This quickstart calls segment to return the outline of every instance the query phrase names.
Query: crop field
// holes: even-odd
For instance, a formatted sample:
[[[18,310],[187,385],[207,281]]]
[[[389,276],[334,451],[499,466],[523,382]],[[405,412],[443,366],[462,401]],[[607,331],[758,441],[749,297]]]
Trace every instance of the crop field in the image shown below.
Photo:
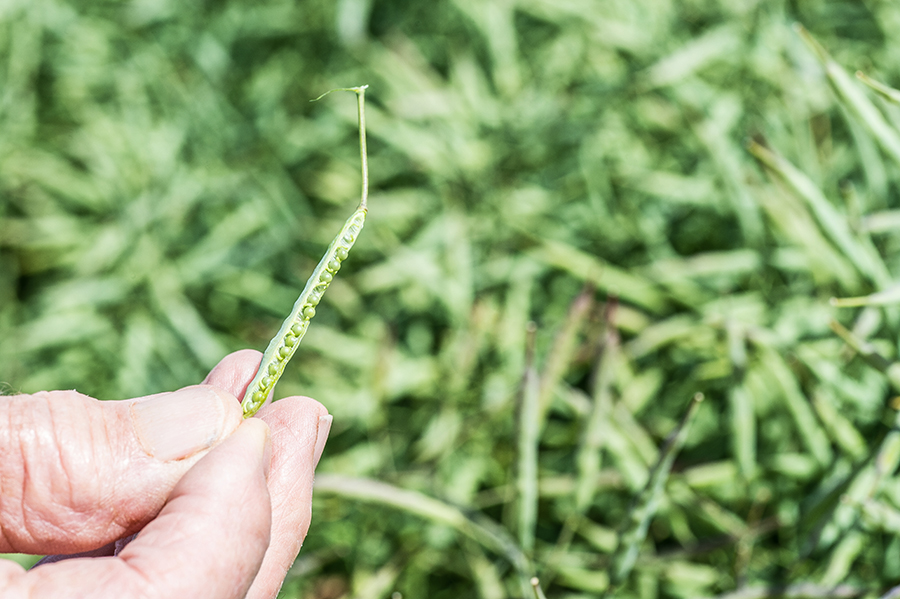
[[[885,1],[667,0],[221,0],[210,2],[42,0],[1,0],[0,5],[0,392],[72,389],[103,399],[130,398],[195,384],[227,353],[244,348],[265,349],[324,251],[360,199],[355,98],[345,93],[309,102],[328,89],[366,84],[370,189],[367,226],[324,298],[275,394],[316,397],[335,415],[331,436],[317,472],[312,528],[282,590],[283,598],[637,598],[900,597],[900,579],[900,103],[900,4]]]

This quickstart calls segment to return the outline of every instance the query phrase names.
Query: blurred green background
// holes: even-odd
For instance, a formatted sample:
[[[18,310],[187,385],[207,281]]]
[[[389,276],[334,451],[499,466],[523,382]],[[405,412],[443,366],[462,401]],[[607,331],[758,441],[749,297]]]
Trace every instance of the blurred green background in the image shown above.
[[[372,193],[367,228],[330,290],[276,393],[315,396],[336,416],[319,471],[312,529],[283,589],[283,597],[520,597],[536,574],[547,597],[772,597],[879,596],[900,581],[900,431],[891,401],[900,317],[889,291],[899,269],[900,111],[847,74],[859,69],[888,84],[900,82],[900,5],[886,1],[668,0],[506,0],[110,1],[6,0],[0,3],[0,384],[6,394],[68,387],[107,400],[194,385],[230,350],[265,347],[330,240],[359,200],[355,99],[348,93],[308,102],[329,88],[367,84]],[[880,292],[882,305],[836,309],[828,300]],[[834,57],[828,68],[792,26],[801,22]],[[676,429],[697,391],[706,395],[688,427]],[[677,429],[682,436],[665,451],[664,440]]]

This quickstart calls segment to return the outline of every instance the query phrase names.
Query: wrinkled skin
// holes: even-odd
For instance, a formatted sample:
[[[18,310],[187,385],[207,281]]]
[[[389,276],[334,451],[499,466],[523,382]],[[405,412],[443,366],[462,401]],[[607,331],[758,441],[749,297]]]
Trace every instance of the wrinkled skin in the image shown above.
[[[70,390],[0,398],[0,552],[55,554],[27,572],[15,563],[0,559],[0,594],[5,598],[115,597],[274,598],[305,537],[310,523],[313,473],[331,422],[325,408],[313,399],[290,397],[259,410],[257,417],[243,421],[238,400],[255,373],[261,354],[247,350],[228,355],[213,369],[201,387],[187,388],[176,393],[205,393],[216,405],[213,416],[217,432],[200,446],[167,453],[143,437],[134,414],[136,400],[99,402]],[[159,430],[172,430],[166,418]]]

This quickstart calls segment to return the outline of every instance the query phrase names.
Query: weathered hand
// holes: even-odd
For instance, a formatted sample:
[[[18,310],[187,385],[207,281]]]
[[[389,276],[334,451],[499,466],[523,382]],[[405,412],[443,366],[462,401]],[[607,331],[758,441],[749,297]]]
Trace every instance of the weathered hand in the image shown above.
[[[262,355],[248,350],[226,356],[201,385],[130,401],[100,402],[70,390],[0,398],[0,532],[0,552],[59,554],[26,573],[16,563],[0,560],[0,590],[4,597],[173,597],[275,597],[309,527],[313,473],[330,430],[331,417],[322,405],[308,398],[287,398],[258,412],[258,418],[242,420],[238,399],[254,375]]]

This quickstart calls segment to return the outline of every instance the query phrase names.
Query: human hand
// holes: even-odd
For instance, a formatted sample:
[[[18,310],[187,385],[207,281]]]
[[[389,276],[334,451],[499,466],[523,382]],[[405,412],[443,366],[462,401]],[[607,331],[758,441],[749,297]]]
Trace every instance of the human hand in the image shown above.
[[[44,392],[29,396],[0,397],[0,551],[39,554],[80,554],[49,557],[27,573],[16,563],[0,559],[0,594],[6,598],[115,597],[274,598],[305,537],[310,523],[313,474],[330,429],[331,417],[322,405],[308,398],[290,397],[261,409],[256,418],[243,420],[238,399],[253,377],[262,355],[247,349],[227,356],[213,369],[202,385],[133,400],[100,402],[73,391]]]

